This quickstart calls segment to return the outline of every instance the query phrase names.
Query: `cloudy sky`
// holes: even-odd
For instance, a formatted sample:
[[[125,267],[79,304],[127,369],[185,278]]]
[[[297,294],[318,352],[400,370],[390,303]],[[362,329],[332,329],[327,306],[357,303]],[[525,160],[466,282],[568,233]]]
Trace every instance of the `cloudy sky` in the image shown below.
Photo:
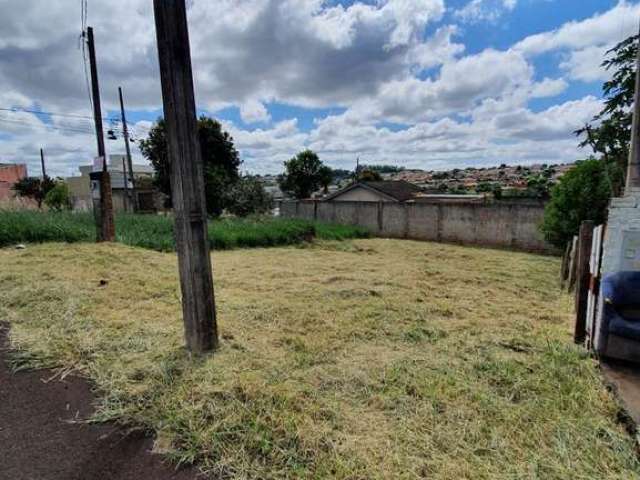
[[[357,157],[364,163],[384,163],[416,168],[435,169],[502,164],[557,163],[583,158],[572,131],[586,122],[601,108],[601,85],[608,75],[600,66],[606,50],[637,30],[640,19],[640,4],[634,1],[572,0],[190,0],[188,10],[197,104],[201,112],[217,117],[232,134],[244,161],[243,170],[255,173],[278,173],[284,161],[303,148],[312,148],[332,167],[353,168]],[[66,176],[76,173],[78,165],[90,163],[96,149],[79,36],[82,26],[80,0],[0,0],[0,162],[27,163],[31,173],[39,174],[39,148],[45,148],[50,174]],[[117,87],[122,85],[134,136],[142,137],[162,111],[151,0],[88,0],[88,24],[94,27],[104,116],[118,118]],[[124,153],[123,140],[107,141],[108,153]],[[107,120],[104,129],[120,127]],[[136,162],[143,161],[134,143]]]

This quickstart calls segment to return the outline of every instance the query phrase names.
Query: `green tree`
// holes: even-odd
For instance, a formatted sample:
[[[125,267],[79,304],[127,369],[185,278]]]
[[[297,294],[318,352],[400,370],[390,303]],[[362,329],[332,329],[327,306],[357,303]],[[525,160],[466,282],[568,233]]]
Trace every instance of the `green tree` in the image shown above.
[[[198,119],[198,133],[204,169],[205,192],[207,212],[213,216],[219,216],[225,208],[229,207],[231,189],[239,179],[239,174],[238,170],[241,163],[239,155],[233,144],[233,139],[227,132],[223,130],[219,122],[211,118],[203,116]],[[171,200],[171,187],[170,174],[171,168],[168,156],[165,121],[160,118],[150,131],[148,137],[140,142],[140,148],[142,153],[153,165],[155,171],[154,184],[169,197],[169,207]]]
[[[235,215],[243,217],[254,214],[263,214],[268,212],[273,209],[273,197],[265,190],[264,186],[258,177],[248,175],[242,177],[235,183],[230,192],[229,197],[229,212]]]
[[[548,177],[543,174],[539,174],[535,175],[531,175],[527,177],[527,189],[530,196],[540,198],[548,198],[552,184]]]
[[[56,184],[50,178],[46,176],[42,179],[35,177],[25,177],[14,184],[12,188],[15,192],[15,195],[20,197],[33,199],[37,202],[38,208],[41,208],[44,200],[47,194]]]
[[[278,177],[278,183],[281,190],[286,193],[298,199],[309,198],[313,192],[317,191],[323,185],[323,165],[316,153],[308,149],[298,153],[297,155],[289,160],[284,162],[285,172]]]
[[[547,240],[554,245],[561,248],[578,232],[582,220],[592,220],[597,224],[603,223],[606,219],[608,204],[612,193],[611,184],[608,177],[613,174],[618,178],[622,178],[622,172],[619,166],[614,163],[607,166],[599,159],[593,158],[576,163],[576,166],[563,175],[557,184],[552,188],[550,201],[546,205],[543,222],[541,228]]]
[[[378,171],[369,169],[362,169],[358,174],[358,181],[383,181],[382,177]]]
[[[632,109],[635,85],[636,65],[636,59],[639,36],[634,35],[619,43],[607,53],[608,57],[602,64],[606,69],[613,71],[611,79],[603,84],[603,93],[605,100],[603,109],[593,119],[594,123],[588,124],[575,132],[582,138],[581,146],[590,146],[595,154],[602,157],[606,167],[614,163],[623,173],[622,177],[612,178],[616,175],[610,175],[612,194],[617,196],[621,194],[624,183],[624,176],[628,159],[631,134]]]
[[[484,181],[479,183],[476,188],[476,192],[479,193],[487,193],[492,191],[493,187],[493,183]]]
[[[69,190],[67,184],[62,181],[57,181],[54,185],[48,192],[44,198],[44,202],[50,209],[58,211],[69,210],[72,208]]]
[[[326,166],[322,166],[319,171],[320,179],[320,185],[322,186],[324,194],[329,194],[329,187],[334,180],[334,171],[330,167]]]

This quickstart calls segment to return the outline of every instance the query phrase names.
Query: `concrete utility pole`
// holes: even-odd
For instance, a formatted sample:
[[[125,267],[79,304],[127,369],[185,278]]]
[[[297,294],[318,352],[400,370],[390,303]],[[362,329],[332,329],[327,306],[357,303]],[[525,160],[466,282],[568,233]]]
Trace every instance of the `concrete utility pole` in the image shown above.
[[[208,238],[203,169],[198,134],[185,0],[154,0],[154,10],[168,148],[168,155],[171,166],[171,186],[175,223],[176,245],[178,256],[186,345],[192,353],[203,353],[215,349],[218,341],[212,271]]]
[[[125,145],[127,165],[132,188],[131,191],[131,198],[129,195],[126,174],[125,177],[125,184],[126,198],[132,200],[133,210],[138,211],[135,183],[129,139],[128,128],[125,113],[123,98],[122,87],[118,87],[119,94],[119,98],[121,110],[121,119],[123,126],[123,133]]]
[[[44,153],[42,148],[40,148],[41,166],[43,180],[45,180],[47,177],[46,173],[45,162]]]
[[[638,46],[638,50],[636,58],[636,71],[634,97],[634,107],[632,125],[631,140],[625,189],[625,195],[631,195],[633,190],[640,190],[640,100],[640,46]]]
[[[102,171],[100,177],[100,202],[99,215],[95,215],[96,221],[97,237],[97,241],[115,241],[115,227],[114,223],[112,194],[110,174],[107,170],[107,161],[104,141],[100,97],[93,30],[93,27],[87,27],[87,44],[89,53],[91,77],[94,117],[97,143],[98,155],[102,160]]]

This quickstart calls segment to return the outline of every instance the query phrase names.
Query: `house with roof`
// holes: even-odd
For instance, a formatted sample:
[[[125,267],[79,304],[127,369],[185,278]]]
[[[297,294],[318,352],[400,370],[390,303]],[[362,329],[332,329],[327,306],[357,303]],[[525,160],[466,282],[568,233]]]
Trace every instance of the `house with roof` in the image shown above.
[[[325,197],[323,200],[333,202],[353,201],[370,202],[405,202],[415,198],[423,192],[418,186],[403,180],[384,180],[382,181],[362,181],[354,183]]]
[[[362,181],[354,183],[325,197],[322,201],[331,202],[345,202],[349,201],[366,202],[424,203],[450,203],[454,202],[469,203],[482,203],[486,202],[486,195],[454,194],[428,194],[423,189],[412,183],[402,180],[385,180],[383,181]]]

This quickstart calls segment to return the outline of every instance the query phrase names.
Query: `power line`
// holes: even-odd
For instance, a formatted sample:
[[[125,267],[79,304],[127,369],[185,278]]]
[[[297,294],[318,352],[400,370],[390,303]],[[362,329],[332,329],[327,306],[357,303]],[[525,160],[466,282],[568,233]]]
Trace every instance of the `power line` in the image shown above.
[[[0,117],[0,122],[24,125],[34,127],[34,129],[39,128],[43,128],[57,131],[78,133],[94,135],[95,131],[91,125],[87,124],[86,128],[82,128],[82,126],[75,126],[53,125],[41,123],[39,124],[19,119],[11,119],[3,117]],[[110,140],[114,140],[119,136],[125,136],[122,127],[109,127],[108,129],[103,127],[103,131],[108,135]],[[128,138],[135,143],[137,137],[138,138],[143,135],[133,135],[129,132]]]
[[[43,128],[54,130],[67,131],[81,133],[94,134],[94,130],[87,124],[86,128],[70,126],[58,125],[51,125],[42,123],[38,124],[18,119],[12,119],[0,117],[0,122],[12,123],[26,125],[34,127]],[[107,129],[103,128],[108,134],[110,130],[115,134],[122,135],[122,128],[111,128]]]
[[[34,127],[44,128],[48,129],[66,131],[71,131],[81,133],[86,133],[93,134],[93,131],[88,129],[84,129],[77,127],[65,127],[53,125],[42,124],[38,124],[22,120],[4,118],[0,117],[0,122],[19,124],[24,125],[28,125]]]
[[[18,112],[30,113],[34,114],[52,116],[57,116],[75,118],[87,119],[91,120],[93,117],[88,116],[84,115],[72,114],[57,113],[44,111],[40,110],[33,110],[17,107],[10,108],[0,108],[0,111],[5,111],[17,113]],[[110,118],[103,117],[108,120]]]
[[[93,111],[93,102],[90,84],[87,62],[86,41],[86,34],[88,11],[88,7],[87,0],[81,0],[81,33],[79,38],[81,49],[82,58],[83,64],[83,68],[85,79],[85,84],[91,111]]]
[[[0,107],[0,111],[4,111],[8,112],[17,113],[21,112],[55,117],[59,117],[76,118],[90,121],[94,118],[89,116],[76,114],[70,114],[51,112],[39,110],[34,110],[18,107],[6,108],[8,107]],[[120,129],[121,132],[123,128],[117,126],[121,121],[114,116],[107,117],[101,117],[110,123],[111,127],[110,129],[115,130]],[[141,129],[146,131],[150,131],[149,127],[133,124],[133,130]],[[93,123],[90,123],[91,128],[93,128]]]

